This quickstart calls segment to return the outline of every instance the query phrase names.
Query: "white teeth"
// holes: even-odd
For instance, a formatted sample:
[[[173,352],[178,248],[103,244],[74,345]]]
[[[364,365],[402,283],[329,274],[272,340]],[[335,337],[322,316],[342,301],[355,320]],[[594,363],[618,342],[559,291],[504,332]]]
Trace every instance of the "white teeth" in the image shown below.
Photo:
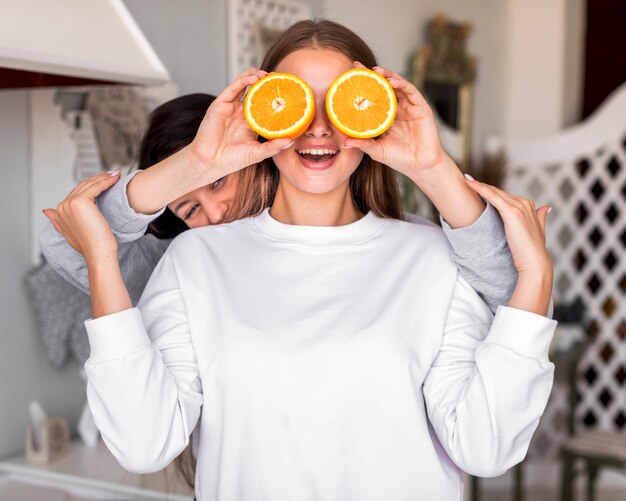
[[[331,154],[333,155],[337,153],[337,150],[333,149],[301,149],[303,150],[298,150],[298,153],[302,155],[302,154],[319,155],[324,155]]]

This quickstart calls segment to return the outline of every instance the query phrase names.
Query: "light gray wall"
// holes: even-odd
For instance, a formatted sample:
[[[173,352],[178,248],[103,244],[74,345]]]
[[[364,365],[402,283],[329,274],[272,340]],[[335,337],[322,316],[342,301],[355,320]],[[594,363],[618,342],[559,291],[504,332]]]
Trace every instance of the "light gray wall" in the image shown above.
[[[72,426],[76,424],[85,396],[84,383],[80,380],[78,367],[72,364],[61,370],[53,369],[44,358],[41,341],[36,330],[31,308],[23,283],[23,277],[30,268],[30,223],[29,142],[28,93],[23,91],[12,91],[0,90],[0,197],[0,213],[2,218],[0,243],[0,457],[22,451],[24,447],[27,418],[27,407],[30,400],[39,400],[50,415],[61,415],[67,418]]]
[[[227,0],[186,0],[182,1],[162,0],[124,0],[125,4],[146,36],[179,87],[180,93],[203,92],[217,94],[228,84],[227,77]],[[310,4],[313,16],[324,15],[324,0],[303,0]]]
[[[124,0],[124,2],[179,87],[180,93],[202,92],[217,93],[226,85],[226,0],[186,0],[182,1],[162,0]]]

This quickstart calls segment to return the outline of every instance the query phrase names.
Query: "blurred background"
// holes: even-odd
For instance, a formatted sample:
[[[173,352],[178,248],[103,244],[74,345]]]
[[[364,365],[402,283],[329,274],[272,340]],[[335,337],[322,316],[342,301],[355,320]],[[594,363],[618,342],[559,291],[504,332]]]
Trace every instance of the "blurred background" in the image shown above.
[[[341,22],[359,33],[377,53],[380,62],[418,84],[437,112],[443,144],[464,169],[478,178],[555,208],[549,219],[548,244],[555,263],[555,315],[561,322],[550,354],[557,367],[557,384],[523,465],[497,479],[467,479],[467,499],[569,500],[574,492],[600,500],[626,499],[626,175],[626,3],[622,0],[115,0],[82,1],[78,0],[0,0],[0,212],[2,220],[0,255],[0,459],[0,499],[56,499],[59,489],[72,490],[72,499],[122,499],[189,499],[189,493],[170,478],[155,482],[123,473],[100,448],[95,455],[75,441],[72,449],[84,455],[37,468],[24,459],[29,401],[39,401],[47,414],[64,418],[73,439],[85,401],[84,384],[68,332],[56,334],[63,354],[55,359],[33,316],[33,304],[24,284],[25,275],[40,263],[37,239],[46,221],[40,209],[55,206],[78,181],[102,170],[131,168],[148,112],[158,104],[177,95],[195,92],[219,93],[241,70],[257,64],[259,56],[280,30],[300,18],[323,17]],[[407,210],[435,217],[426,199],[405,180],[399,178]],[[35,490],[25,498],[23,486],[5,487],[17,477],[22,484],[53,478],[54,493]]]

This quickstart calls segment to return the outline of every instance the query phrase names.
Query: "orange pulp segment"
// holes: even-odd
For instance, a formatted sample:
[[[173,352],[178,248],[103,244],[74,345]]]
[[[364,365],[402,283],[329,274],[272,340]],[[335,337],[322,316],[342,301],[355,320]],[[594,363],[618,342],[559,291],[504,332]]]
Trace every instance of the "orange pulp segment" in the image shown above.
[[[338,77],[331,85],[326,97],[326,108],[328,116],[333,125],[345,135],[356,138],[370,138],[378,136],[387,130],[393,122],[397,111],[397,100],[393,89],[386,78],[372,70],[361,68],[356,68],[347,71]]]
[[[313,119],[315,110],[313,94],[309,86],[301,79],[293,75],[284,73],[271,73],[258,81],[249,88],[244,100],[244,116],[250,127],[259,135],[267,139],[271,139],[287,137],[294,138],[305,132]]]

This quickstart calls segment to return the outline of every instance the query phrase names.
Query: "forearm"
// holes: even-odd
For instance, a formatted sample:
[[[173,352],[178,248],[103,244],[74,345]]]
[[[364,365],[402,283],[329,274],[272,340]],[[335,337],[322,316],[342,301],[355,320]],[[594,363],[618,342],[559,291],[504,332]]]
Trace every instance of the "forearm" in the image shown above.
[[[92,315],[94,319],[110,314],[119,312],[128,309],[132,307],[132,302],[125,283],[123,279],[116,253],[112,253],[97,257],[91,257],[87,259],[87,267],[89,271],[89,277],[90,293],[92,308]]]
[[[130,207],[138,213],[147,214],[152,214],[158,211],[174,200],[196,189],[211,183],[222,177],[222,173],[215,169],[207,169],[193,153],[190,147],[186,146],[176,153],[149,168],[142,171],[133,177],[127,187],[127,194]]]
[[[162,210],[148,215],[135,211],[129,204],[127,193],[127,186],[135,176],[142,173],[144,171],[136,171],[122,178],[110,188],[106,190],[96,197],[96,204],[107,221],[119,244],[136,241],[144,235],[150,223],[162,214]]]
[[[39,242],[41,251],[45,258],[53,269],[65,280],[83,292],[89,294],[89,280],[87,270],[83,256],[71,247],[65,239],[54,227],[51,222],[48,224],[40,236]]]
[[[470,225],[476,221],[485,209],[485,204],[477,193],[467,186],[464,176],[454,162],[448,155],[444,155],[443,159],[440,164],[425,171],[419,172],[411,177],[412,181],[427,195],[441,215],[452,228],[462,228]]]
[[[520,273],[518,279],[516,287],[512,295],[508,305],[515,308],[544,316],[547,316],[549,308],[552,290],[553,275],[551,264],[530,273]]]

